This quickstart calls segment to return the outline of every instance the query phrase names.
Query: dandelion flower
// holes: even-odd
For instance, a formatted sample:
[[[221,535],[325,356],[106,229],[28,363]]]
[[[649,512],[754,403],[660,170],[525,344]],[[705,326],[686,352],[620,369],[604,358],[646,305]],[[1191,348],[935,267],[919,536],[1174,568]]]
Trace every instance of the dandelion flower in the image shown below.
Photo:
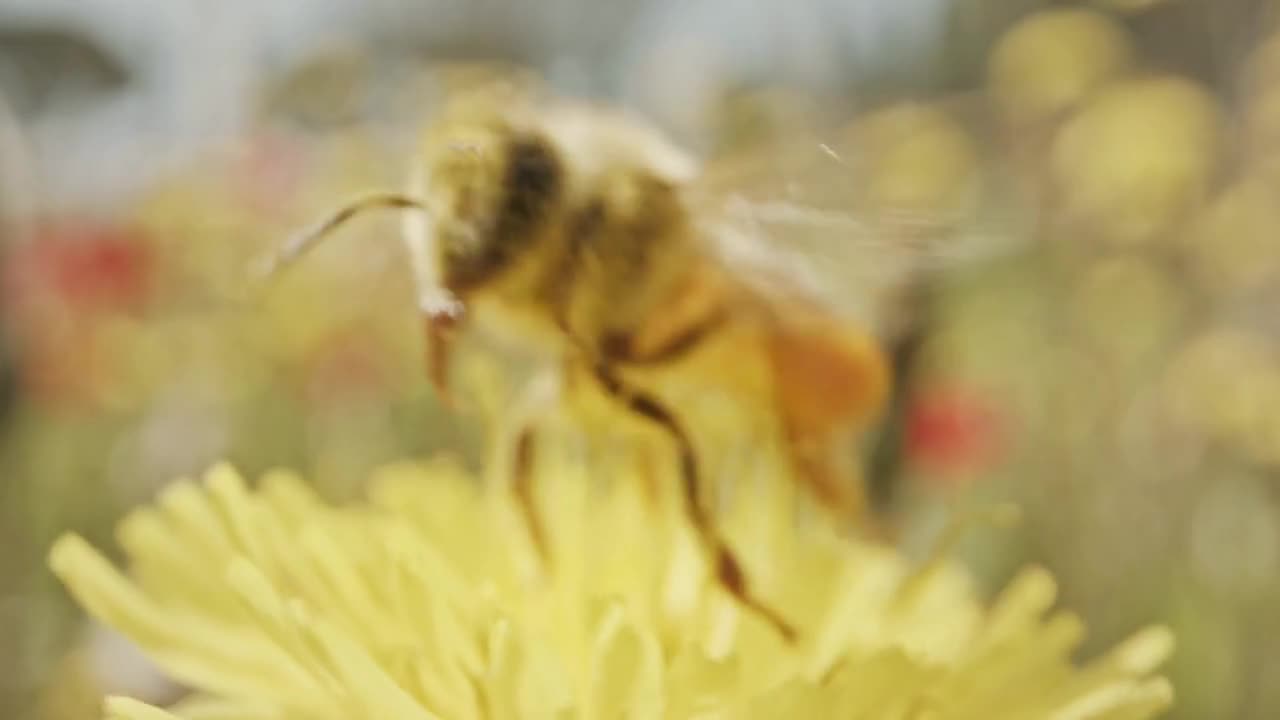
[[[849,540],[817,523],[799,523],[776,489],[743,490],[727,505],[724,524],[760,591],[802,629],[799,642],[787,645],[766,622],[741,609],[711,580],[695,537],[673,506],[653,502],[638,482],[590,483],[582,463],[559,462],[538,477],[552,562],[541,565],[508,494],[486,489],[454,462],[445,459],[387,467],[374,478],[367,503],[329,506],[290,473],[269,473],[251,488],[230,466],[215,467],[200,482],[180,481],[122,522],[118,536],[130,562],[127,576],[76,535],[63,537],[51,551],[52,568],[93,616],[127,634],[174,678],[195,690],[188,698],[164,710],[127,698],[108,698],[105,711],[111,720],[294,720],[524,718],[1146,718],[1170,704],[1172,688],[1155,671],[1171,651],[1172,639],[1164,628],[1147,628],[1085,666],[1071,660],[1084,628],[1076,616],[1052,609],[1056,585],[1042,569],[1027,569],[987,606],[961,568],[941,559],[915,566],[890,548]]]

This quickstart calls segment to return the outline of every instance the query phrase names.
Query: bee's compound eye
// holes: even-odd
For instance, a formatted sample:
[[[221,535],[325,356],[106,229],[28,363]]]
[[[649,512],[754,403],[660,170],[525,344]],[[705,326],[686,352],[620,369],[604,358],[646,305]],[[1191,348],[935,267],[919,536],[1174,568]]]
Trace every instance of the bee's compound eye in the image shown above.
[[[559,195],[563,180],[560,162],[550,145],[542,138],[535,136],[516,136],[507,147],[507,164],[504,183],[505,202],[500,225],[507,225],[503,229],[512,234],[521,234],[529,231],[550,212]]]
[[[470,212],[461,214],[457,223],[442,223],[436,232],[445,250],[446,282],[454,291],[463,291],[484,284],[511,265],[538,237],[549,224],[560,199],[564,180],[562,166],[552,147],[541,137],[518,133],[510,137],[497,153],[487,155],[489,159],[501,158],[493,187],[466,186],[460,198],[471,195]]]

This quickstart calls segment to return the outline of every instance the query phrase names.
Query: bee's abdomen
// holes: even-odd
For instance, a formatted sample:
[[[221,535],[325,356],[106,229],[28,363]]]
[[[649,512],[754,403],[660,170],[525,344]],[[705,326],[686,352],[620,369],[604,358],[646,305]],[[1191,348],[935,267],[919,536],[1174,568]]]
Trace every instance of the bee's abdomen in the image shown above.
[[[809,321],[783,322],[768,335],[767,347],[780,411],[792,437],[820,441],[833,432],[867,424],[885,408],[891,380],[891,369],[884,351],[872,336],[857,332],[835,321],[825,322],[816,318]]]

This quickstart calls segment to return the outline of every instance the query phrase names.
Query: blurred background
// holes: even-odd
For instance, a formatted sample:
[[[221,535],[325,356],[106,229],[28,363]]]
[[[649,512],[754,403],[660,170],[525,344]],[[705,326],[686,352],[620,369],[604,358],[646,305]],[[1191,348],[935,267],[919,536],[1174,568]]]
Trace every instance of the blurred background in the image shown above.
[[[633,107],[706,158],[824,116],[839,116],[873,139],[860,209],[969,217],[955,203],[1016,210],[1016,250],[955,266],[912,289],[912,321],[893,347],[904,382],[873,454],[877,499],[918,545],[952,508],[1008,498],[1027,511],[1017,530],[974,529],[962,551],[992,587],[1025,562],[1046,563],[1061,579],[1064,603],[1083,612],[1090,628],[1088,652],[1153,619],[1173,625],[1180,639],[1172,670],[1180,719],[1280,717],[1280,56],[1280,35],[1268,0],[809,0],[805,1],[547,0],[289,0],[201,3],[166,0],[0,0],[0,334],[0,717],[95,718],[101,692],[126,692],[159,701],[173,693],[122,641],[86,625],[43,565],[49,542],[67,528],[110,546],[113,521],[169,481],[229,458],[250,474],[278,464],[303,468],[330,498],[354,497],[369,467],[410,454],[478,448],[476,423],[444,412],[425,384],[411,285],[394,241],[395,221],[370,220],[319,252],[251,314],[229,301],[243,291],[249,260],[357,191],[399,183],[417,126],[451,89],[483,77],[494,60],[532,69],[559,90]]]

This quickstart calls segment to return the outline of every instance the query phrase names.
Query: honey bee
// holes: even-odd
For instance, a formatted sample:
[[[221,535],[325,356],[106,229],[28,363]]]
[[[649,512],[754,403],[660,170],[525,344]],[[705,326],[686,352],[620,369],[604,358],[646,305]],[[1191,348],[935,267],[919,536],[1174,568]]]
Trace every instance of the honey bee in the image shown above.
[[[783,615],[759,598],[702,496],[705,473],[680,404],[658,391],[664,378],[679,377],[691,387],[723,385],[732,374],[722,365],[695,362],[714,342],[728,342],[730,356],[763,367],[767,383],[738,387],[746,402],[770,407],[798,481],[837,516],[854,521],[866,516],[866,503],[849,456],[849,442],[876,420],[888,398],[892,372],[881,343],[868,326],[835,309],[784,253],[746,250],[772,215],[796,215],[781,221],[839,236],[867,230],[847,216],[812,215],[795,206],[766,208],[712,187],[711,176],[655,129],[619,111],[560,99],[531,98],[524,91],[456,101],[426,131],[413,162],[409,191],[374,194],[356,200],[285,246],[265,270],[269,274],[287,266],[345,221],[374,207],[406,210],[405,239],[418,284],[428,343],[428,373],[441,394],[448,393],[447,363],[452,340],[460,330],[477,322],[551,352],[567,376],[585,378],[622,408],[665,434],[677,453],[682,506],[702,542],[720,585],[742,604],[764,617],[789,639],[797,633]],[[536,540],[541,534],[529,491],[535,428],[531,423],[514,434],[513,486]],[[824,163],[844,161],[823,145]]]

